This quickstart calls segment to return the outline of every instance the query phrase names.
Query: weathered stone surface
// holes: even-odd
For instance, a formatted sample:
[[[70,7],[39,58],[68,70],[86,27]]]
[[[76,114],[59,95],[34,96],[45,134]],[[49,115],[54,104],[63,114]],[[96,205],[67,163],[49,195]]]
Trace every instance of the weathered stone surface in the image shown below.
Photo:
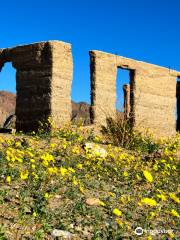
[[[178,81],[177,84],[176,94],[177,100],[177,130],[180,131],[180,81]]]
[[[130,105],[134,126],[139,129],[148,128],[158,135],[173,135],[176,131],[176,91],[177,77],[180,76],[180,72],[157,66],[152,64],[146,63],[99,51],[90,51],[91,66],[91,101],[92,105],[91,114],[93,123],[98,125],[105,124],[105,120],[108,115],[112,117],[115,113],[116,93],[116,81],[117,69],[118,67],[130,70],[131,75],[130,78]]]
[[[89,198],[87,199],[86,200],[86,204],[90,206],[100,206],[100,200],[97,198]]]
[[[70,232],[62,230],[56,229],[55,228],[52,232],[52,236],[55,238],[60,237],[63,239],[65,239],[69,240],[73,239],[73,234],[70,233]]]
[[[64,122],[70,121],[71,117],[71,97],[72,67],[72,57],[70,44],[58,41],[47,41],[23,46],[19,46],[12,48],[0,49],[0,71],[6,62],[12,62],[13,67],[16,69],[16,88],[17,92],[16,103],[16,127],[17,131],[30,131],[34,130],[36,131],[39,126],[39,121],[46,121],[50,116],[57,126],[61,126]]]

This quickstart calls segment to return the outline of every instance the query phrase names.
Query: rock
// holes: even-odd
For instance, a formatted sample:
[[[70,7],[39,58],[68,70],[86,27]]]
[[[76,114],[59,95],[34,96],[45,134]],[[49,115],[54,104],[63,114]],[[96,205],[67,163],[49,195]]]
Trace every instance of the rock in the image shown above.
[[[51,235],[54,237],[63,237],[61,238],[71,240],[73,238],[73,234],[70,233],[70,232],[62,230],[56,229],[53,230]]]
[[[99,206],[100,204],[100,200],[97,198],[90,198],[86,199],[86,204],[90,206]]]
[[[85,147],[84,147],[87,153],[89,153],[96,157],[106,158],[108,153],[107,152],[104,148],[101,147],[97,144],[91,142],[87,142],[86,144],[85,142]]]

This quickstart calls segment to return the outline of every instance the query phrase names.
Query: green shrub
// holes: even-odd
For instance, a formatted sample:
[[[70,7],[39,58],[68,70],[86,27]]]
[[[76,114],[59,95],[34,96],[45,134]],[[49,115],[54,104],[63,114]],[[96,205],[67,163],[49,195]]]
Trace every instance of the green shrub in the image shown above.
[[[153,142],[153,141],[150,136],[147,135],[149,134],[143,134],[133,129],[132,119],[123,119],[117,116],[114,120],[112,117],[107,117],[106,120],[106,126],[102,126],[101,131],[101,132],[106,138],[109,141],[114,145],[116,146],[120,146],[131,150],[135,150],[144,152],[151,153],[158,149],[159,145]]]

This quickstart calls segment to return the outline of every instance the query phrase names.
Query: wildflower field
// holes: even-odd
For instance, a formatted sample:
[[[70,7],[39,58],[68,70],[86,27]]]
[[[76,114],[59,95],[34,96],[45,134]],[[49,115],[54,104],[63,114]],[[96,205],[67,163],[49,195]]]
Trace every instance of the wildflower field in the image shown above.
[[[99,137],[94,134],[88,128],[67,126],[50,134],[43,132],[27,135],[20,134],[8,135],[0,135],[0,239],[54,239],[52,233],[54,229],[66,231],[70,233],[69,239],[100,239],[104,240],[123,239],[180,239],[178,234],[180,215],[178,208],[180,201],[178,197],[180,191],[178,187],[180,166],[179,161],[180,135],[168,140],[162,139],[154,141],[151,145],[142,139],[143,144],[131,150],[114,145],[103,136]],[[145,230],[140,237],[134,232],[138,226]],[[151,230],[162,230],[157,232]]]

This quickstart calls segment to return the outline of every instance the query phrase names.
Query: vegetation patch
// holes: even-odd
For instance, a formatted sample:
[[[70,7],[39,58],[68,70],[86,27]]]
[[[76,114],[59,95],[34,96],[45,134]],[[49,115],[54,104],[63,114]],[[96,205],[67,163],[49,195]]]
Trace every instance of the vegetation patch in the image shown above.
[[[178,173],[180,168],[178,153],[180,146],[180,135],[168,140],[164,139],[156,140],[135,135],[130,145],[125,139],[124,144],[117,144],[106,136],[95,136],[91,131],[80,126],[66,126],[49,134],[41,130],[38,135],[33,133],[29,136],[21,134],[10,136],[4,135],[0,136],[0,239],[54,239],[56,234],[64,233],[72,239],[139,239],[135,231],[140,226],[144,231],[142,237],[146,239],[178,239],[179,220],[180,216],[178,206],[180,202],[178,185],[179,179]],[[163,230],[160,233],[154,230]]]

